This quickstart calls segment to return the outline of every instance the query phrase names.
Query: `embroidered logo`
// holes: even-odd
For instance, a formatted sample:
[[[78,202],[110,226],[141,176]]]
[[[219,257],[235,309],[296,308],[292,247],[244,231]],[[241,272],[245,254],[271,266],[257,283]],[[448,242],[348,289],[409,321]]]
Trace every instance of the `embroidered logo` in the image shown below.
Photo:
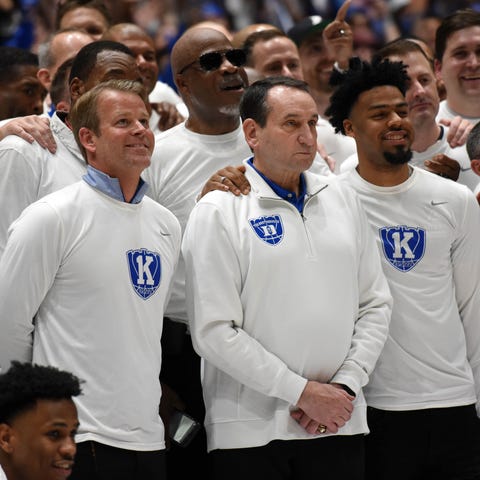
[[[145,300],[152,296],[159,287],[161,276],[161,260],[159,254],[145,249],[140,249],[136,250],[131,250],[127,252],[127,257],[131,280],[134,290],[141,298]]]
[[[264,216],[249,220],[250,225],[256,234],[261,240],[270,245],[277,245],[283,238],[284,233],[283,228],[283,224],[280,215],[272,215],[270,216]]]
[[[398,226],[394,227],[382,227],[379,232],[381,237],[384,255],[391,265],[402,272],[407,272],[414,268],[416,264],[420,261],[424,254],[425,250],[425,243],[426,233],[424,229],[416,227]]]

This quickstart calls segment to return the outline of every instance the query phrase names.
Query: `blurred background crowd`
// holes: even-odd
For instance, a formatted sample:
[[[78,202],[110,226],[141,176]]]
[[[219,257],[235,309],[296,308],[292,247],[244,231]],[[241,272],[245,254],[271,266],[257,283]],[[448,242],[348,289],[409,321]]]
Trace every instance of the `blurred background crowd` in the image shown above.
[[[169,56],[172,45],[187,28],[201,21],[213,21],[224,26],[227,32],[233,33],[252,23],[265,23],[272,24],[286,31],[305,16],[314,15],[332,19],[341,4],[340,0],[134,0],[104,0],[113,23],[134,22],[148,32],[155,42],[160,70],[160,79],[174,87],[169,70]],[[352,27],[355,54],[368,60],[372,53],[386,42],[400,36],[415,36],[425,41],[433,51],[435,32],[442,18],[456,10],[467,7],[480,11],[480,0],[385,0],[353,0],[348,12],[347,20]],[[56,20],[57,9],[63,0],[0,0],[0,45],[16,46],[37,53],[38,47],[57,29]],[[88,33],[101,35],[101,31]]]

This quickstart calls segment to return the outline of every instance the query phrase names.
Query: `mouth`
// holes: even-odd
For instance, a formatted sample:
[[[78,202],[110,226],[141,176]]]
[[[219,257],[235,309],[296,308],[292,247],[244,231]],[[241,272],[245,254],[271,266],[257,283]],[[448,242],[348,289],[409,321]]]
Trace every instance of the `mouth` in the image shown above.
[[[404,130],[400,130],[396,131],[391,131],[384,134],[382,138],[388,143],[395,146],[398,145],[406,145],[410,140],[410,136],[408,132]]]
[[[73,466],[73,462],[69,461],[64,461],[66,462],[59,462],[53,465],[53,467],[56,471],[57,477],[61,479],[69,477],[71,475]]]
[[[418,108],[427,108],[431,106],[431,103],[425,101],[421,101],[409,105],[409,108],[410,110]]]
[[[235,76],[235,77],[228,78],[224,78],[222,82],[219,87],[221,91],[235,91],[239,92],[243,91],[245,85],[243,81],[240,77]]]
[[[126,147],[128,148],[143,149],[147,150],[151,147],[147,144],[143,143],[136,143],[134,144],[127,144]]]
[[[312,161],[314,157],[316,152],[312,150],[307,150],[309,151],[300,151],[296,153],[297,156],[304,157],[312,158]]]
[[[460,78],[464,81],[467,82],[472,82],[479,81],[480,79],[480,74],[475,74],[473,75],[464,75]]]

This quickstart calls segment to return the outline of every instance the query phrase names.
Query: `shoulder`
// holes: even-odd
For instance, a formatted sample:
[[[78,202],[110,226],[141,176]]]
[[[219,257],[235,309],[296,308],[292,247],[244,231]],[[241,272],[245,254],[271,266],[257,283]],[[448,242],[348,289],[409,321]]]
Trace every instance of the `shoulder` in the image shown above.
[[[168,225],[169,227],[180,235],[181,233],[181,229],[179,221],[177,218],[170,210],[148,196],[144,196],[142,200],[143,206],[145,211],[148,216],[160,222],[165,225]]]

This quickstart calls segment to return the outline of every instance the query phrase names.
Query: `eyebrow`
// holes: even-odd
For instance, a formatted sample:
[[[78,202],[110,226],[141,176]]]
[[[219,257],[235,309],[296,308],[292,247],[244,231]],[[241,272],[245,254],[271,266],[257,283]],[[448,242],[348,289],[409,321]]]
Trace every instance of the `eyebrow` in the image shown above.
[[[56,421],[49,425],[49,428],[56,427],[68,427],[68,424],[65,422],[60,421]],[[75,429],[79,429],[77,428],[81,425],[80,424],[78,421],[74,426]]]
[[[282,118],[285,120],[292,118],[298,118],[302,116],[302,114],[292,113],[288,113]],[[310,119],[316,119],[316,121],[319,117],[320,116],[316,113],[311,115]]]
[[[377,104],[375,105],[369,106],[367,110],[376,110],[380,109],[389,108],[393,106],[391,105],[393,104]],[[400,102],[393,105],[394,108],[403,107],[408,107],[408,106],[407,102]]]

